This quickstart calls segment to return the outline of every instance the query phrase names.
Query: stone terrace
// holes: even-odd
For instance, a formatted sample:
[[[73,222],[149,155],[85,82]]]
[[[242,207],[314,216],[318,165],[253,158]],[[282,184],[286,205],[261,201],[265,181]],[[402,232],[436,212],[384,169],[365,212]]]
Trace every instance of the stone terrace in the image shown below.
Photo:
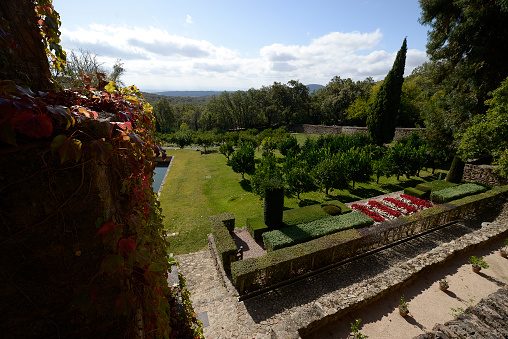
[[[445,263],[460,253],[508,235],[508,204],[504,203],[495,208],[491,208],[485,213],[457,222],[428,234],[315,275],[240,302],[229,279],[218,274],[211,251],[207,250],[176,257],[182,264],[181,271],[187,278],[188,285],[195,310],[204,321],[205,338],[297,338],[327,323],[332,322],[351,311],[368,304],[424,275],[431,268]]]

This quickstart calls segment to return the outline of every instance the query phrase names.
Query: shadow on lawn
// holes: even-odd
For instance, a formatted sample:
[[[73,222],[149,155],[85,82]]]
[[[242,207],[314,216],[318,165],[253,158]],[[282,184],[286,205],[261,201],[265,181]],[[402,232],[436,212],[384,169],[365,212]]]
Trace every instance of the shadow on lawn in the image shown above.
[[[243,190],[247,192],[252,192],[252,186],[250,180],[246,179],[244,179],[240,181],[240,184]]]

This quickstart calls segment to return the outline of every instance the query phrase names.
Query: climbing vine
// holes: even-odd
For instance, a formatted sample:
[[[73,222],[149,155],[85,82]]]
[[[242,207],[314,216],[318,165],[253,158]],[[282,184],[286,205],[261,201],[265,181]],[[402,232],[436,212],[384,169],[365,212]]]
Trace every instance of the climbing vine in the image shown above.
[[[153,181],[154,157],[166,156],[154,135],[155,120],[151,107],[144,99],[136,87],[119,88],[111,81],[102,92],[88,86],[80,90],[67,90],[56,93],[35,93],[6,79],[0,83],[0,140],[14,146],[30,143],[35,139],[47,141],[50,151],[59,155],[61,163],[78,162],[83,154],[83,143],[89,144],[92,155],[106,158],[117,157],[129,167],[129,172],[121,178],[118,194],[128,200],[130,209],[122,216],[122,220],[97,220],[97,236],[101,237],[108,253],[103,259],[98,272],[88,283],[76,288],[74,299],[75,306],[85,312],[92,306],[99,290],[98,277],[105,274],[116,278],[124,286],[116,298],[116,310],[134,319],[135,313],[142,309],[144,332],[148,337],[202,337],[202,332],[186,291],[184,279],[180,276],[180,286],[169,287],[167,281],[167,273],[175,262],[169,258],[167,236],[162,224],[161,208],[151,185]],[[95,138],[82,128],[83,122],[97,120],[103,113],[108,111],[110,128],[108,137]],[[175,293],[180,291],[184,299],[184,312],[176,312]]]

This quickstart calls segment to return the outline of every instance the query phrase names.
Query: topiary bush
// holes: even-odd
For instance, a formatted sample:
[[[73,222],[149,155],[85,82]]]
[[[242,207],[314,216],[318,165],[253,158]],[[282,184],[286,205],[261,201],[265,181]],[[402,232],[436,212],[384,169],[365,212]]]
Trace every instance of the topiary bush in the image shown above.
[[[323,210],[321,206],[316,204],[288,210],[283,211],[283,227],[298,225],[299,224],[310,222],[317,220],[326,218],[330,216]]]
[[[469,196],[485,192],[488,190],[485,187],[480,185],[471,183],[467,183],[459,186],[452,187],[437,191],[431,193],[431,199],[433,203],[445,203],[454,200],[460,199]]]
[[[448,188],[457,186],[458,184],[442,180],[436,180],[429,182],[421,183],[416,186],[416,189],[425,192],[437,191]]]
[[[349,213],[353,210],[347,206],[343,203],[337,200],[329,200],[331,201],[326,201],[322,203],[321,202],[321,207],[330,206],[334,206],[340,209],[341,213],[339,214],[344,214]]]
[[[340,231],[355,228],[359,228],[372,225],[375,221],[360,212],[355,211],[345,215],[333,216],[307,223],[300,224],[278,230],[266,232],[262,235],[264,244],[267,251],[271,251],[301,243]]]

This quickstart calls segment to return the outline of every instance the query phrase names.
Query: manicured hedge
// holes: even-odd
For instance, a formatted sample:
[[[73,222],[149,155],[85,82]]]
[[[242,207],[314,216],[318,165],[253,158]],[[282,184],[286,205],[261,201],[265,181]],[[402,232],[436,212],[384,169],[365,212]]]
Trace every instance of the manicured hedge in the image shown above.
[[[232,213],[224,213],[226,214],[215,215],[210,217],[211,227],[212,234],[214,239],[216,248],[220,259],[225,270],[229,273],[231,263],[236,257],[237,247],[228,229],[229,228],[234,229],[235,218]]]
[[[410,195],[418,198],[427,200],[430,196],[430,190],[426,191],[422,191],[416,188],[410,187],[408,187],[404,189],[404,194]]]
[[[359,228],[372,225],[375,221],[360,212],[355,211],[345,215],[333,216],[322,219],[277,230],[266,232],[262,235],[264,244],[267,251],[271,251],[301,243],[340,231],[355,228]]]
[[[283,211],[283,227],[293,226],[296,225],[330,217],[330,215],[325,212],[319,204],[307,206],[302,207]]]
[[[355,240],[357,241],[361,239],[359,232],[353,229],[339,232],[304,243],[274,251],[262,256],[233,262],[231,266],[231,271],[233,282],[241,294],[290,279],[290,278],[331,264],[348,257],[354,249]]]
[[[268,227],[264,222],[264,220],[262,216],[258,217],[252,218],[247,218],[246,225],[247,223],[247,229],[251,236],[257,241],[262,241],[262,234],[270,229]]]
[[[458,184],[441,180],[433,180],[435,181],[421,183],[416,186],[416,189],[424,192],[428,192],[433,191],[431,192],[437,191],[448,188],[457,186]]]
[[[476,184],[470,183],[460,185],[432,192],[431,195],[431,199],[433,203],[444,203],[463,198],[469,196],[485,192],[488,189],[483,186]]]
[[[340,209],[342,214],[350,213],[353,210],[347,206],[343,203],[337,200],[329,200],[331,201],[326,201],[322,203],[321,202],[321,207],[332,206],[334,206]]]

